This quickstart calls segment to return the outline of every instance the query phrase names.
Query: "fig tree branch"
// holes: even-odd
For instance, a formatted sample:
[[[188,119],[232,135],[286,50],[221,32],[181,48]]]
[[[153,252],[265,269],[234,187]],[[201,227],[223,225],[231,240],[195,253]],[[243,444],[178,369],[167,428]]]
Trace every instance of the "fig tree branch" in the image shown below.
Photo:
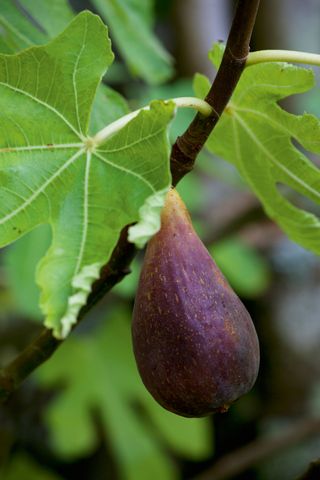
[[[220,458],[214,465],[198,476],[192,480],[226,480],[231,479],[243,472],[267,459],[278,452],[284,450],[320,433],[320,418],[308,417],[300,419],[284,430],[276,435],[260,438]],[[320,477],[304,476],[300,480],[310,480]],[[314,466],[314,469],[319,468],[319,464]],[[318,472],[320,470],[313,470]]]
[[[212,114],[206,117],[198,113],[184,134],[178,138],[172,149],[171,162],[172,184],[176,185],[182,177],[192,169],[197,155],[201,150],[227,104],[242,73],[249,51],[249,45],[259,5],[260,0],[239,0],[231,28],[222,62],[211,88],[205,100],[209,103],[213,110]],[[0,400],[5,401],[24,379],[51,356],[62,342],[53,337],[51,330],[43,329],[39,336],[30,344],[8,365],[3,368],[0,373]],[[78,319],[78,323],[97,301],[129,272],[129,266],[135,253],[135,248],[127,240],[127,229],[124,229],[110,260],[102,270],[100,278],[94,284],[87,303],[81,310]]]

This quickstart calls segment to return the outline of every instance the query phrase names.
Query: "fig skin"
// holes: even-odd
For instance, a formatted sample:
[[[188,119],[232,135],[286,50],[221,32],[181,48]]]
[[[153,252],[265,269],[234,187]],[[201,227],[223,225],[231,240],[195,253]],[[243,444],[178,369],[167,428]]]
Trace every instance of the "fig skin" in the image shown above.
[[[255,329],[249,314],[240,300],[231,288],[194,230],[186,209],[176,190],[171,190],[167,195],[161,218],[161,229],[149,242],[145,256],[134,307],[132,329],[133,347],[138,369],[144,384],[155,400],[167,410],[185,417],[200,417],[216,412],[225,412],[232,403],[251,389],[257,377],[259,365],[259,344]]]

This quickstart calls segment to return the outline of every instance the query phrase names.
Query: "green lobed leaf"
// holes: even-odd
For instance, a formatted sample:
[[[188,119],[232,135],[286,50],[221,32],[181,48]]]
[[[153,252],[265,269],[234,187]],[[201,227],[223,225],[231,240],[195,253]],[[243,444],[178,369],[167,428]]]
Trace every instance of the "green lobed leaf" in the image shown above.
[[[103,17],[107,20],[118,47],[132,72],[140,76],[148,82],[154,84],[162,83],[172,75],[171,58],[152,31],[154,0],[92,0],[96,7]],[[16,2],[9,0],[0,0],[0,52],[7,53],[13,53],[36,44],[41,44],[50,39],[62,31],[73,17],[73,13],[67,0],[20,0]]]
[[[113,59],[106,28],[98,17],[88,12],[80,13],[66,30],[48,45],[41,47],[34,47],[13,56],[0,55],[0,246],[7,245],[40,224],[51,223],[53,242],[38,267],[37,280],[42,289],[41,307],[46,316],[45,324],[58,337],[66,337],[88,295],[93,281],[98,277],[100,268],[109,258],[123,226],[138,221],[143,205],[152,203],[150,199],[169,188],[170,176],[168,163],[169,149],[166,129],[174,113],[174,105],[156,101],[148,110],[141,113],[101,145],[92,146],[92,140],[87,135],[93,101],[101,79]],[[154,210],[154,216],[157,221],[158,212]]]
[[[95,332],[91,337],[70,337],[67,346],[62,345],[51,362],[44,364],[37,374],[42,385],[51,386],[62,382],[65,387],[53,401],[46,414],[46,421],[51,433],[53,446],[57,453],[67,459],[75,458],[87,453],[95,447],[96,439],[90,414],[93,408],[99,411],[106,435],[112,443],[111,447],[116,459],[123,479],[128,480],[147,480],[151,478],[171,480],[177,478],[178,472],[169,454],[165,450],[162,444],[186,458],[202,459],[211,454],[210,423],[209,419],[186,419],[167,412],[155,402],[145,389],[138,375],[132,352],[130,326],[130,313],[118,307]]]
[[[281,108],[277,102],[285,97],[311,89],[314,84],[313,71],[283,63],[267,63],[249,67],[244,71],[230,102],[206,144],[210,151],[223,158],[236,166],[243,177],[261,201],[268,215],[278,223],[291,239],[318,254],[320,253],[320,222],[316,216],[296,206],[284,195],[279,187],[284,185],[306,197],[316,204],[320,205],[320,171],[293,142],[300,144],[305,150],[316,154],[320,154],[320,120],[306,113],[300,116],[292,115]],[[209,81],[198,75],[195,80],[195,90],[199,96],[205,95]],[[210,55],[216,65],[220,62],[221,54],[221,47],[216,47]]]
[[[140,76],[149,83],[156,84],[163,82],[172,76],[171,56],[166,52],[158,40],[153,34],[150,28],[150,12],[153,2],[149,0],[144,0],[144,2],[139,2],[139,9],[137,0],[92,0],[93,5],[97,8],[101,15],[106,21],[110,27],[111,33],[123,57],[133,73]]]
[[[74,14],[69,4],[68,0],[19,0],[19,8],[24,11],[27,16],[37,25],[39,29],[43,29],[49,38],[53,38],[57,35],[72,21]]]
[[[11,245],[6,248],[4,252],[4,266],[9,285],[19,312],[28,317],[39,320],[42,320],[42,313],[39,307],[40,290],[35,280],[37,265],[48,249],[51,240],[50,229],[48,225],[43,225],[33,230],[17,240]],[[105,85],[101,84],[97,91],[90,121],[90,131],[93,133],[104,127],[104,125],[109,123],[128,113],[128,107],[122,96]],[[132,297],[135,290],[132,289]],[[129,274],[125,279],[130,278]]]
[[[60,33],[74,17],[74,15],[67,0],[56,0],[53,2],[50,0],[20,0],[19,3],[13,3],[12,0],[3,0],[0,4],[0,52],[5,53],[16,53],[25,48],[38,44],[42,44],[47,42],[52,38]],[[90,125],[89,132],[93,134],[104,126],[129,112],[129,109],[126,102],[121,95],[106,85],[101,84],[97,90],[90,121]]]

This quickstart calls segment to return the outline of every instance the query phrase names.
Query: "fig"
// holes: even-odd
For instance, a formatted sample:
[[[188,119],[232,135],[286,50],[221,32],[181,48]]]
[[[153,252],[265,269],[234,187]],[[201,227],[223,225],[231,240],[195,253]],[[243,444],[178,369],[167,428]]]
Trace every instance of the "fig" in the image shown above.
[[[147,247],[133,311],[132,333],[134,353],[141,378],[147,389],[158,403],[171,412],[187,417],[200,417],[216,412],[224,412],[236,400],[251,389],[256,379],[259,366],[259,345],[257,335],[249,313],[228,283],[194,230],[187,210],[177,192],[172,189],[167,195],[165,204],[161,216],[161,229],[150,241]]]

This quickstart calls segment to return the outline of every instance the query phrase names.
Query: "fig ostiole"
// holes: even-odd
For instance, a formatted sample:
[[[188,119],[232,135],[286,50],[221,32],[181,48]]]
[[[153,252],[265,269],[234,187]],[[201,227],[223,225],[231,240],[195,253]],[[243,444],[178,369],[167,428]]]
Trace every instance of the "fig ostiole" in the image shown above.
[[[259,365],[259,345],[257,335],[251,317],[220,271],[193,228],[188,212],[177,192],[173,188],[167,195],[161,218],[161,229],[148,243],[134,306],[132,327],[133,347],[138,369],[144,384],[156,401],[166,409],[179,415],[187,417],[200,417],[216,412],[225,412],[232,403],[251,389],[257,377]]]

